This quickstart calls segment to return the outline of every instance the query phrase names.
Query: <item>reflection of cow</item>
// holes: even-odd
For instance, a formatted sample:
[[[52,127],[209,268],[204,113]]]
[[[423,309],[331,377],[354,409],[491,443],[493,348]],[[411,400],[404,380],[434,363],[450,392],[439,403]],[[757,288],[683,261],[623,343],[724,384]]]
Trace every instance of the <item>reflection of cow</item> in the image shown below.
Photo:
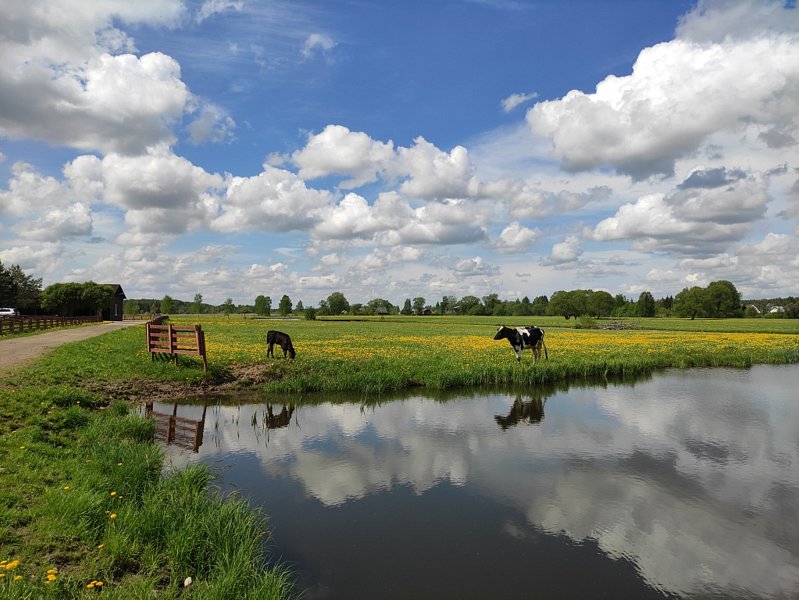
[[[543,347],[546,359],[548,360],[548,355],[544,339],[544,330],[536,326],[510,328],[503,325],[499,327],[493,339],[495,340],[508,339],[516,354],[517,361],[521,363],[522,353],[524,349],[531,349],[535,363],[540,359],[541,349]]]
[[[506,416],[495,415],[495,420],[503,431],[522,422],[530,423],[531,424],[538,423],[544,418],[544,402],[540,396],[534,397],[527,401],[523,402],[521,396],[517,396],[508,415]]]
[[[290,355],[291,359],[295,359],[296,353],[289,335],[275,330],[269,330],[267,333],[266,339],[268,347],[267,350],[267,357],[271,356],[274,357],[273,348],[275,344],[279,345],[283,351],[285,359],[287,353]]]
[[[294,406],[291,404],[287,405],[282,405],[279,413],[275,415],[271,404],[266,404],[267,412],[265,418],[265,424],[268,429],[275,429],[285,427],[287,427],[290,423],[291,418],[294,411]]]

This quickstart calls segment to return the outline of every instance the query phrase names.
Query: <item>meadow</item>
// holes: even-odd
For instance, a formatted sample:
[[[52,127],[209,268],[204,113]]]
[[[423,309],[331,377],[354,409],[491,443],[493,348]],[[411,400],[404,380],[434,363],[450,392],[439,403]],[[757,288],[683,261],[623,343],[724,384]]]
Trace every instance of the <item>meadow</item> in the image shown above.
[[[533,364],[529,350],[519,365],[507,340],[493,341],[499,320],[494,317],[396,317],[308,320],[197,315],[172,317],[173,324],[201,324],[205,332],[210,371],[204,375],[196,358],[181,356],[179,369],[164,361],[152,361],[145,350],[143,330],[136,327],[81,343],[75,347],[59,348],[40,361],[30,374],[40,382],[129,386],[131,381],[176,382],[209,388],[221,383],[260,388],[268,392],[308,393],[313,392],[355,392],[367,395],[417,387],[440,389],[481,385],[531,385],[536,383],[633,376],[671,367],[745,367],[759,363],[799,363],[799,322],[792,320],[742,319],[717,320],[643,319],[624,322],[625,329],[579,329],[580,323],[558,317],[539,317],[529,320],[545,328],[549,359]],[[284,360],[279,349],[275,359],[266,359],[265,333],[272,328],[291,334],[298,355],[295,360]],[[505,319],[510,326],[525,323]]]

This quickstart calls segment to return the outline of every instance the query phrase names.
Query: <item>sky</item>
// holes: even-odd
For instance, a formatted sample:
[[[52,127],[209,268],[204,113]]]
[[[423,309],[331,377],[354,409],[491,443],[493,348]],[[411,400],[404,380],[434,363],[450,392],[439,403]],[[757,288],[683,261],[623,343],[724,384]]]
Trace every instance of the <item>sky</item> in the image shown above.
[[[432,305],[445,296],[498,294],[501,299],[531,298],[571,289],[604,290],[636,300],[644,290],[660,297],[727,279],[748,299],[799,295],[799,11],[794,0],[404,0],[257,1],[253,0],[3,0],[0,11],[0,260],[50,284],[64,281],[120,283],[129,298],[172,298],[250,304],[260,294],[313,306],[338,291],[354,304],[382,297],[397,305],[421,295]]]

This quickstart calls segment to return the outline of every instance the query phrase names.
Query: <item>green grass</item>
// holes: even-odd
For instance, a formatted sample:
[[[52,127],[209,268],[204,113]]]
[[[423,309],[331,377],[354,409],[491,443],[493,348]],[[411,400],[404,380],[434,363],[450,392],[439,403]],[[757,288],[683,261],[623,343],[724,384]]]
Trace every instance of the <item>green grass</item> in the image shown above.
[[[268,532],[265,518],[240,498],[224,498],[212,491],[210,474],[206,467],[195,466],[163,476],[163,454],[153,441],[153,423],[131,413],[123,402],[107,407],[103,397],[66,385],[5,387],[0,390],[0,557],[0,597],[14,599],[63,598],[92,598],[101,590],[93,582],[102,581],[102,596],[121,599],[180,598],[209,599],[270,598],[279,599],[292,597],[290,573],[280,567],[268,568],[264,550]],[[183,581],[190,576],[195,582],[184,591]]]

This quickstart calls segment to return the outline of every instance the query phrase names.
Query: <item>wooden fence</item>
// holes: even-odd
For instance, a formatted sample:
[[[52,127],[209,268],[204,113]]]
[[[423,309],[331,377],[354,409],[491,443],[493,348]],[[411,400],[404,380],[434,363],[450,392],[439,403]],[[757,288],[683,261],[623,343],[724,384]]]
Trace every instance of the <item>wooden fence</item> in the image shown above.
[[[84,317],[33,316],[23,316],[19,317],[0,317],[0,335],[60,327],[77,325],[87,323],[95,323],[102,322],[102,317],[98,316]]]
[[[204,332],[202,330],[200,325],[186,326],[176,326],[169,324],[157,324],[152,321],[146,324],[146,337],[147,351],[151,353],[151,358],[155,360],[155,354],[165,354],[171,356],[174,364],[178,365],[178,355],[195,355],[201,357],[204,371],[208,371]]]

